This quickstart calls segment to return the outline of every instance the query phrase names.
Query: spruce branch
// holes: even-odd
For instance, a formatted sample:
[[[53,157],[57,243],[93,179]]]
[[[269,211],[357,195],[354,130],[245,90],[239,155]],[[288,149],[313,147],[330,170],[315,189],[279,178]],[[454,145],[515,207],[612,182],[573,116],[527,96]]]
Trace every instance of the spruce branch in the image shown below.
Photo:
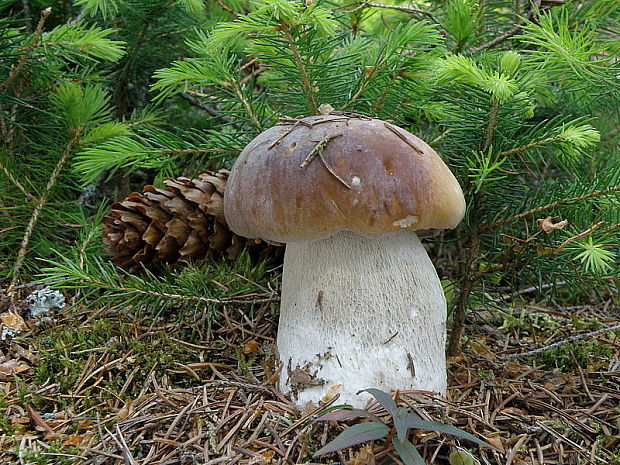
[[[145,43],[147,36],[147,32],[152,22],[145,20],[137,33],[138,39],[126,56],[124,63],[115,86],[115,104],[119,119],[123,119],[127,113],[128,98],[126,90],[129,80],[131,69],[138,52]]]
[[[201,109],[205,111],[215,118],[219,119],[225,123],[231,125],[235,125],[234,121],[228,116],[224,115],[219,112],[213,107],[201,101],[194,97],[189,93],[179,93],[178,95],[185,100],[191,105]]]
[[[261,124],[256,115],[250,103],[246,97],[243,93],[239,84],[236,80],[234,81],[229,81],[228,84],[230,86],[237,97],[242,104],[247,114],[250,118],[252,122],[256,129],[260,130],[262,128]]]
[[[23,68],[30,57],[30,53],[35,46],[41,36],[42,30],[46,20],[51,13],[51,6],[41,11],[40,18],[35,31],[28,46],[19,51],[22,55],[18,63],[5,80],[0,85],[0,91],[2,91],[14,81]]]
[[[366,76],[364,81],[358,88],[354,95],[342,106],[341,110],[345,111],[353,104],[357,101],[369,85],[371,84],[372,80],[377,74],[381,66],[381,65],[372,68],[371,72]],[[373,106],[373,111],[379,110],[377,109],[380,108],[381,104],[378,99]],[[385,92],[382,96],[383,99],[388,92]]]
[[[22,0],[21,2],[26,26],[26,31],[29,33],[33,32],[32,31],[32,26],[31,15],[30,6],[28,0]]]
[[[573,242],[586,237],[590,236],[594,231],[606,223],[603,221],[599,221],[591,227],[583,231],[582,232],[567,239],[554,250],[554,253],[557,254],[567,246]]]
[[[47,184],[45,189],[36,202],[33,207],[33,212],[31,216],[27,227],[24,234],[12,272],[12,278],[10,287],[16,285],[19,275],[20,270],[23,265],[32,234],[37,223],[42,210],[48,200],[62,170],[70,154],[78,142],[81,131],[79,127],[74,130],[72,135],[48,180]]]
[[[104,289],[122,293],[126,295],[130,295],[134,294],[148,296],[153,298],[169,300],[179,302],[193,302],[217,304],[237,304],[241,305],[246,304],[267,303],[279,300],[275,295],[264,293],[255,293],[227,298],[209,298],[201,296],[184,295],[145,289],[133,286],[131,284],[123,285],[114,284],[106,281],[89,278],[85,278],[82,282],[92,287],[99,289]]]
[[[502,225],[516,221],[526,217],[538,214],[544,211],[575,202],[589,199],[615,192],[620,192],[620,184],[619,184],[609,188],[595,191],[582,195],[560,200],[528,210],[519,214],[513,216],[496,222],[494,223],[482,226],[483,231],[494,229]]]
[[[242,14],[229,7],[221,0],[216,0],[216,2],[221,9],[231,14],[236,17],[240,16]]]
[[[16,179],[8,168],[3,164],[0,159],[0,168],[4,173],[7,178],[21,191],[28,200],[34,203],[36,202],[36,198],[32,194],[26,190],[20,182]]]
[[[493,101],[490,115],[489,120],[486,131],[485,136],[483,148],[482,150],[485,151],[490,147],[492,141],[493,135],[497,122],[497,116],[499,109],[499,102]]]
[[[466,53],[473,54],[493,48],[521,32],[527,21],[532,20],[534,17],[540,5],[540,0],[535,0],[531,8],[527,12],[525,16],[521,19],[517,25],[505,33],[500,35],[481,45],[468,49]]]
[[[300,52],[290,31],[289,27],[286,23],[282,22],[280,24],[284,29],[283,33],[286,40],[292,53],[301,78],[304,90],[309,106],[310,111],[312,115],[318,115],[319,113],[318,108],[310,80]]]
[[[499,154],[500,157],[505,157],[521,153],[529,149],[537,146],[541,146],[551,142],[557,141],[562,138],[558,136],[552,136],[543,139],[526,144],[522,146],[504,151]]]
[[[464,329],[466,312],[469,306],[470,297],[480,278],[473,273],[473,266],[479,255],[480,249],[480,245],[479,228],[478,224],[473,224],[470,236],[461,249],[464,256],[460,266],[460,273],[464,278],[460,286],[460,291],[457,297],[450,334],[448,342],[447,353],[452,356],[460,354],[461,349],[461,338]]]

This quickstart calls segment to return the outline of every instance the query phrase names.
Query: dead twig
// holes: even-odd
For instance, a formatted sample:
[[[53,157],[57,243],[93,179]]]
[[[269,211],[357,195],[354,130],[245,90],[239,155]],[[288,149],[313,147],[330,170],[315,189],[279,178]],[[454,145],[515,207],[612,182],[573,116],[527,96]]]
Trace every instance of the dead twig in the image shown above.
[[[323,155],[322,151],[320,151],[318,155],[326,168],[337,180],[343,184],[346,188],[351,189],[351,186],[341,177],[336,173],[327,161]]]
[[[344,136],[340,132],[339,134],[329,135],[320,140],[311,151],[300,165],[301,168],[304,169],[324,150],[329,142],[338,137]]]
[[[519,358],[524,358],[537,355],[569,344],[574,342],[591,338],[601,334],[609,332],[620,331],[620,325],[617,325],[605,328],[584,334],[573,336],[561,341],[530,351],[522,353],[499,356],[500,360],[513,360]]]
[[[423,150],[415,144],[408,138],[403,134],[394,126],[388,123],[384,123],[384,126],[396,135],[403,141],[417,152],[421,154]]]
[[[118,437],[106,428],[104,429],[117,445],[122,455],[124,461],[126,465],[138,465],[131,453],[120,429],[117,423],[115,426]]]
[[[78,143],[81,132],[81,128],[76,128],[73,133],[55,167],[49,178],[45,189],[33,206],[33,212],[23,237],[22,242],[18,251],[17,257],[13,266],[11,283],[9,287],[15,286],[19,277],[19,273],[24,262],[31,238],[40,215],[51,194],[60,174],[64,167],[65,163],[72,152],[75,145]]]

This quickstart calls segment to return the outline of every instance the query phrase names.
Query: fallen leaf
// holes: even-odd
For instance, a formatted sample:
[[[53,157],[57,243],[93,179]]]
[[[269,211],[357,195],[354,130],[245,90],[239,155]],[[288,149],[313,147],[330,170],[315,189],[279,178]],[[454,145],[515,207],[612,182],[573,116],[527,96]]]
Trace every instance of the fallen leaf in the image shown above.
[[[36,425],[41,428],[47,432],[51,435],[57,435],[58,433],[52,429],[38,413],[27,404],[26,409],[30,416]]]
[[[478,354],[484,356],[492,356],[493,354],[483,345],[473,340],[469,342],[471,348]]]
[[[12,375],[27,371],[30,367],[28,364],[20,360],[15,359],[11,359],[0,363],[0,378],[9,381]]]
[[[544,246],[539,244],[535,244],[536,250],[538,255],[543,255],[551,253],[555,251],[557,249],[550,247]]]
[[[92,437],[92,431],[84,434],[77,434],[65,435],[62,439],[63,445],[68,446],[78,446],[87,441]]]
[[[355,452],[352,457],[348,462],[351,465],[375,465],[375,457],[373,453],[373,448],[371,445],[367,445],[362,447],[359,451]]]
[[[126,418],[133,410],[133,404],[131,399],[128,399],[125,404],[117,413],[117,415],[121,420]]]
[[[330,387],[327,392],[321,399],[322,402],[326,403],[332,400],[338,393],[342,388],[344,386],[341,384],[337,384]]]
[[[498,450],[501,454],[505,454],[505,448],[501,439],[499,436],[482,436],[485,440],[487,442]]]
[[[250,462],[256,464],[265,465],[271,464],[275,461],[273,461],[274,454],[275,456],[275,451],[271,450],[267,450],[267,451],[261,454]]]
[[[543,219],[537,219],[537,224],[545,233],[549,234],[555,231],[563,229],[569,222],[566,220],[562,220],[556,223],[555,224],[551,216]]]
[[[260,343],[254,340],[250,340],[243,344],[243,354],[245,355],[249,355],[253,354],[257,352],[259,347],[260,347]]]
[[[0,320],[4,326],[14,331],[21,331],[28,328],[23,318],[18,314],[11,311],[0,314]]]
[[[468,361],[464,354],[460,354],[458,355],[448,357],[447,362],[448,365],[450,365]]]
[[[476,463],[471,455],[467,452],[463,450],[457,450],[450,453],[449,458],[449,465],[474,465]]]
[[[29,424],[31,420],[29,418],[20,416],[14,416],[12,417],[11,418],[11,424],[13,427],[17,427],[21,425],[25,425]]]

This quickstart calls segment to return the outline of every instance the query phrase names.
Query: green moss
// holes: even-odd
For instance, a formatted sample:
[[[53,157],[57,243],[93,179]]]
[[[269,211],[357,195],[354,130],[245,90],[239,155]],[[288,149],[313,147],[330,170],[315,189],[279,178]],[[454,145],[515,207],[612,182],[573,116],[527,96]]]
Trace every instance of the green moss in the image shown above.
[[[26,450],[22,452],[22,457],[24,462],[33,465],[67,465],[75,463],[80,458],[79,454],[79,450],[73,447],[63,447],[62,442],[58,441],[52,441],[50,445],[49,449],[45,451],[30,451]]]
[[[575,369],[577,365],[583,368],[587,368],[591,364],[595,363],[599,361],[609,360],[612,354],[612,350],[610,346],[602,344],[596,341],[579,341],[539,354],[536,358],[547,367],[557,368],[564,372],[571,372]]]

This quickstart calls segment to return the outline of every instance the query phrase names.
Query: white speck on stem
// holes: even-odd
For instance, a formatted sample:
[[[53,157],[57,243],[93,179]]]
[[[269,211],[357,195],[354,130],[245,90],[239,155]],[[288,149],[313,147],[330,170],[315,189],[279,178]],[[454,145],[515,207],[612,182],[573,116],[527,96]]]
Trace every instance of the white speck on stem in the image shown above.
[[[419,217],[416,215],[410,215],[406,217],[401,219],[394,222],[393,225],[396,226],[403,228],[407,228],[419,222]]]

